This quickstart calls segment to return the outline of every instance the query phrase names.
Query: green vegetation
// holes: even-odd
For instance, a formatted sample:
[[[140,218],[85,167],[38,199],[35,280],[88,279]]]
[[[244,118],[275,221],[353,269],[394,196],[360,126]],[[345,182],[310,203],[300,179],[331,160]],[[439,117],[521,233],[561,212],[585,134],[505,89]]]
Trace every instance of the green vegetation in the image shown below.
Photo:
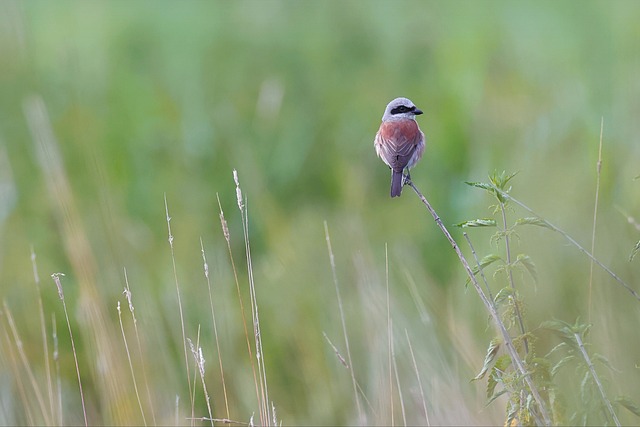
[[[640,207],[639,42],[640,3],[620,1],[553,2],[289,1],[191,2],[22,2],[0,1],[0,297],[0,424],[84,424],[134,424],[210,424],[201,417],[260,423],[275,419],[284,424],[488,424],[544,422],[543,405],[552,423],[637,423],[640,384],[638,326],[640,318]],[[398,199],[389,199],[389,171],[374,154],[373,139],[387,101],[407,95],[426,113],[417,120],[428,138],[425,156],[412,172],[413,183],[428,200],[459,245],[480,287],[494,304],[529,375],[522,375],[505,349],[504,339],[448,241],[410,188]],[[241,184],[243,211],[239,211],[233,169]]]

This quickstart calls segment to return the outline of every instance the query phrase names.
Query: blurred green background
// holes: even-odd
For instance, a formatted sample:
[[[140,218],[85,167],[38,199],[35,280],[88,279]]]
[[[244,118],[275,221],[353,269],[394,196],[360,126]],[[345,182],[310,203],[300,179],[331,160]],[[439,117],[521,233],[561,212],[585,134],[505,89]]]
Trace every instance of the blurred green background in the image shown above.
[[[45,367],[31,251],[35,252],[48,333],[54,312],[60,340],[60,361],[64,423],[83,423],[75,371],[62,307],[50,274],[60,271],[77,344],[90,423],[141,423],[119,327],[115,301],[121,301],[126,267],[143,342],[142,364],[134,351],[137,380],[146,369],[153,396],[153,410],[145,405],[148,423],[153,412],[158,423],[189,422],[190,411],[176,290],[165,217],[164,194],[168,204],[187,337],[200,340],[207,363],[207,380],[215,416],[247,421],[256,412],[256,399],[230,261],[218,218],[217,194],[230,226],[232,248],[246,305],[248,301],[246,262],[232,170],[237,169],[248,207],[250,237],[270,396],[284,424],[345,424],[359,421],[350,377],[323,337],[323,330],[344,356],[345,349],[323,225],[326,219],[333,244],[356,377],[372,405],[363,404],[369,423],[390,423],[386,294],[385,256],[388,252],[390,299],[398,368],[408,423],[426,423],[404,329],[411,338],[432,424],[498,424],[504,420],[504,400],[485,407],[484,383],[469,383],[482,365],[485,348],[494,334],[478,296],[464,288],[465,274],[450,247],[410,188],[398,199],[389,199],[390,171],[374,154],[373,139],[386,104],[396,96],[407,96],[426,113],[417,119],[427,138],[427,153],[411,175],[447,225],[491,214],[491,198],[463,182],[482,180],[494,169],[517,172],[511,193],[590,248],[601,118],[604,122],[601,180],[595,255],[638,290],[639,260],[627,261],[640,233],[621,212],[640,218],[640,119],[640,3],[633,1],[534,2],[478,1],[330,1],[148,2],[2,1],[0,13],[0,292],[16,323],[31,367],[46,397]],[[594,272],[592,311],[588,311],[589,259],[556,235],[541,229],[521,229],[513,253],[528,253],[537,265],[539,280],[517,275],[526,304],[529,330],[551,317],[573,322],[577,317],[593,322],[592,350],[607,356],[618,372],[603,370],[611,395],[640,396],[640,304],[599,269]],[[18,398],[18,379],[27,375],[16,361],[5,307],[0,372],[1,423],[44,423],[32,398]],[[200,246],[201,237],[209,265],[230,413],[225,413]],[[488,241],[493,230],[469,230],[479,255],[502,250]],[[542,355],[558,342],[543,335],[537,344]],[[195,416],[207,416],[201,390],[197,394]],[[135,340],[128,311],[123,316],[128,339]],[[396,395],[395,423],[402,421]]]

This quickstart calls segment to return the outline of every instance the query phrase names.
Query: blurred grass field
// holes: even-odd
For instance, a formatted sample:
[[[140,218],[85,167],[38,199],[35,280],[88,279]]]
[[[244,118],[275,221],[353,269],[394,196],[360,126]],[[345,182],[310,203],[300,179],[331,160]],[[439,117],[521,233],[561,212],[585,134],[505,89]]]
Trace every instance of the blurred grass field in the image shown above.
[[[485,383],[470,381],[482,366],[485,350],[494,333],[478,296],[465,286],[466,275],[446,241],[409,187],[400,199],[389,199],[389,169],[374,155],[373,140],[387,101],[407,95],[426,113],[417,120],[427,137],[427,150],[411,176],[448,226],[464,220],[491,216],[491,199],[463,182],[484,180],[492,170],[516,172],[512,194],[590,249],[593,223],[600,127],[604,122],[595,255],[634,288],[640,290],[640,259],[628,260],[640,232],[626,217],[640,218],[640,88],[640,3],[631,1],[537,2],[404,1],[60,2],[0,1],[0,293],[4,302],[0,343],[0,424],[54,424],[60,419],[45,417],[31,386],[8,320],[11,315],[48,412],[57,414],[49,400],[38,300],[31,255],[35,254],[48,335],[56,318],[64,424],[83,423],[74,362],[61,303],[50,275],[60,271],[76,345],[90,424],[142,424],[118,321],[117,300],[123,304],[123,320],[130,346],[134,331],[123,294],[126,269],[142,339],[142,354],[132,351],[139,386],[146,371],[152,396],[150,404],[141,388],[147,424],[191,424],[190,400],[164,201],[168,204],[186,336],[196,343],[199,328],[214,416],[247,422],[256,412],[257,401],[229,256],[220,224],[217,194],[227,221],[244,301],[248,304],[247,267],[232,170],[236,168],[247,203],[253,267],[270,397],[283,424],[353,424],[360,421],[349,374],[323,336],[324,331],[344,357],[345,348],[323,223],[328,223],[344,307],[355,376],[371,404],[361,401],[369,424],[402,424],[401,401],[409,424],[426,424],[406,335],[411,338],[431,424],[502,424],[505,418],[504,400],[485,407]],[[594,269],[591,311],[589,307],[590,260],[548,229],[523,228],[513,242],[515,252],[529,254],[537,266],[538,280],[518,275],[530,331],[549,319],[592,322],[590,350],[606,356],[616,370],[599,367],[609,393],[640,400],[640,303],[600,269]],[[229,406],[226,414],[199,239],[207,256]],[[389,383],[385,250],[388,255],[390,309],[402,399]],[[480,256],[497,250],[487,230],[467,230]],[[541,331],[535,344],[542,355],[558,343]],[[198,379],[194,417],[208,416]],[[639,419],[621,409],[622,423],[637,423]],[[580,401],[567,380],[567,401]],[[453,235],[468,254],[460,230]],[[51,335],[48,357],[53,367]]]

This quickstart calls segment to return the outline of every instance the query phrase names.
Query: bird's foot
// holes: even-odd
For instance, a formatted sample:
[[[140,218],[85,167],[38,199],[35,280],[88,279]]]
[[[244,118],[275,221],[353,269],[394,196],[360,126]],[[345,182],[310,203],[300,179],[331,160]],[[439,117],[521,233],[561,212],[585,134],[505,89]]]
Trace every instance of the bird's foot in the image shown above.
[[[405,176],[405,174],[403,174],[403,186],[406,185],[410,185],[411,183],[411,179],[410,174],[408,171]]]

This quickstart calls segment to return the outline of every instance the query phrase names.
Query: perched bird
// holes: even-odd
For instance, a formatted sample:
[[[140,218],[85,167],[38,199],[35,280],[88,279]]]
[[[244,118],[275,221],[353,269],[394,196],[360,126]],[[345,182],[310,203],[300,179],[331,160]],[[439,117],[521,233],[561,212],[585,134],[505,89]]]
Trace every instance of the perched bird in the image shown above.
[[[386,107],[380,127],[375,137],[374,144],[377,155],[388,165],[392,172],[391,189],[391,197],[400,196],[404,182],[403,171],[407,169],[407,179],[411,178],[408,170],[419,161],[423,154],[425,146],[425,138],[414,117],[423,113],[407,98],[400,97],[391,101]]]

